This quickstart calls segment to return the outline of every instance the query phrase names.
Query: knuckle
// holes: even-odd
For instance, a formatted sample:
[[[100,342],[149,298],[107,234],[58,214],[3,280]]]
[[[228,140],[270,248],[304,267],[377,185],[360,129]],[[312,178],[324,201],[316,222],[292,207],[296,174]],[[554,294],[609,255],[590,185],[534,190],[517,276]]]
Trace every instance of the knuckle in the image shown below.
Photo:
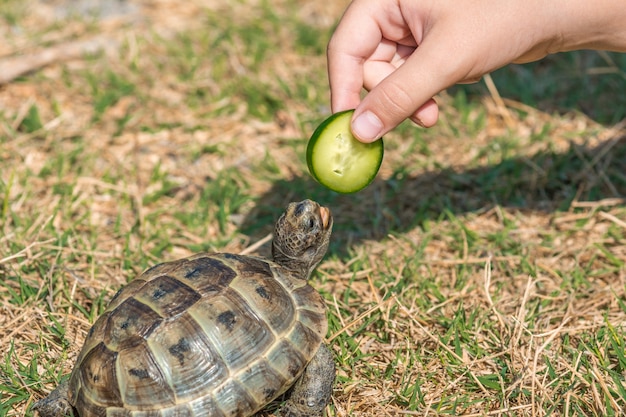
[[[384,83],[380,84],[380,88],[378,88],[374,97],[374,106],[380,110],[379,117],[384,118],[383,123],[390,121],[395,122],[406,118],[417,110],[418,107],[410,93],[406,88],[395,83]]]

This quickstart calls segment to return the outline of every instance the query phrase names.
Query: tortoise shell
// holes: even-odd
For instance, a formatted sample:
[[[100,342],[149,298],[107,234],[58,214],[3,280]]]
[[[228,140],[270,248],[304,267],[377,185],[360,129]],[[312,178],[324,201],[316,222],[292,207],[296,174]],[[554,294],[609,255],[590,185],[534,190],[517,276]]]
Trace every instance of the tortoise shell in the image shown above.
[[[149,269],[118,292],[106,310],[90,330],[69,381],[69,400],[81,417],[104,416],[250,416],[288,389],[300,375],[320,346],[327,330],[324,300],[305,280],[274,262],[253,257],[220,253],[216,254],[199,254],[185,259],[159,264]]]

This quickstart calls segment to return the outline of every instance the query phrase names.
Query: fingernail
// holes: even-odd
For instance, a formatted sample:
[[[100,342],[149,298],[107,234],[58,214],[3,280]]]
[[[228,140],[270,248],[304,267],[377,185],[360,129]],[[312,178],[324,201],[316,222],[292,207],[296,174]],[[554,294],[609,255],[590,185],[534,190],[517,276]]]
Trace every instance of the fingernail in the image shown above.
[[[421,119],[416,116],[412,116],[414,117],[410,117],[410,120],[414,122],[417,125],[423,128],[426,128],[425,124],[423,123]]]
[[[382,135],[383,125],[379,118],[375,114],[370,111],[366,111],[358,116],[352,123],[352,132],[359,139],[365,142],[372,142],[377,139]]]

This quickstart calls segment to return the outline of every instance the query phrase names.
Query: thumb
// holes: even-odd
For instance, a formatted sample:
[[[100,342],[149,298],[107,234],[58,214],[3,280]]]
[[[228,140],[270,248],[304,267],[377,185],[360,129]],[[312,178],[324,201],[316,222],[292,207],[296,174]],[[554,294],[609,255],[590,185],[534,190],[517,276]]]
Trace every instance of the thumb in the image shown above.
[[[353,133],[361,142],[371,142],[376,140],[408,118],[424,127],[430,127],[436,123],[438,116],[438,108],[432,97],[449,86],[440,75],[441,71],[434,70],[439,66],[433,63],[439,60],[433,56],[429,59],[426,52],[417,48],[404,64],[398,68],[379,83],[365,96],[355,110],[351,125]]]

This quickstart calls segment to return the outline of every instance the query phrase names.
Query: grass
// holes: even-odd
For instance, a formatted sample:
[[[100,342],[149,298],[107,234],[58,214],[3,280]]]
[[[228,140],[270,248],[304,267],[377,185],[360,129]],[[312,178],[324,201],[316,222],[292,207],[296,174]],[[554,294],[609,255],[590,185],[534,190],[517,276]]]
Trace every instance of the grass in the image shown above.
[[[117,49],[51,65],[2,87],[0,113],[0,416],[29,416],[32,403],[47,393],[70,371],[88,329],[117,289],[150,265],[207,250],[241,251],[270,234],[273,222],[289,201],[311,197],[332,208],[336,225],[329,253],[312,279],[327,301],[330,325],[328,339],[339,367],[330,416],[408,415],[435,416],[619,416],[626,410],[626,222],[626,148],[624,122],[625,56],[584,52],[558,55],[532,65],[508,67],[491,75],[503,102],[497,102],[485,83],[454,88],[438,97],[443,114],[437,126],[424,131],[405,123],[387,136],[385,160],[377,181],[357,195],[339,196],[314,183],[307,172],[304,157],[307,136],[329,114],[324,46],[345,4],[324,5],[296,0],[274,0],[223,5],[163,1],[142,12],[142,23],[130,23],[114,13],[105,19],[71,14],[54,21],[54,2],[28,9],[22,1],[0,1],[0,27],[6,40],[2,55],[15,55],[101,32],[117,41]],[[257,254],[268,255],[268,244],[255,249]]]

